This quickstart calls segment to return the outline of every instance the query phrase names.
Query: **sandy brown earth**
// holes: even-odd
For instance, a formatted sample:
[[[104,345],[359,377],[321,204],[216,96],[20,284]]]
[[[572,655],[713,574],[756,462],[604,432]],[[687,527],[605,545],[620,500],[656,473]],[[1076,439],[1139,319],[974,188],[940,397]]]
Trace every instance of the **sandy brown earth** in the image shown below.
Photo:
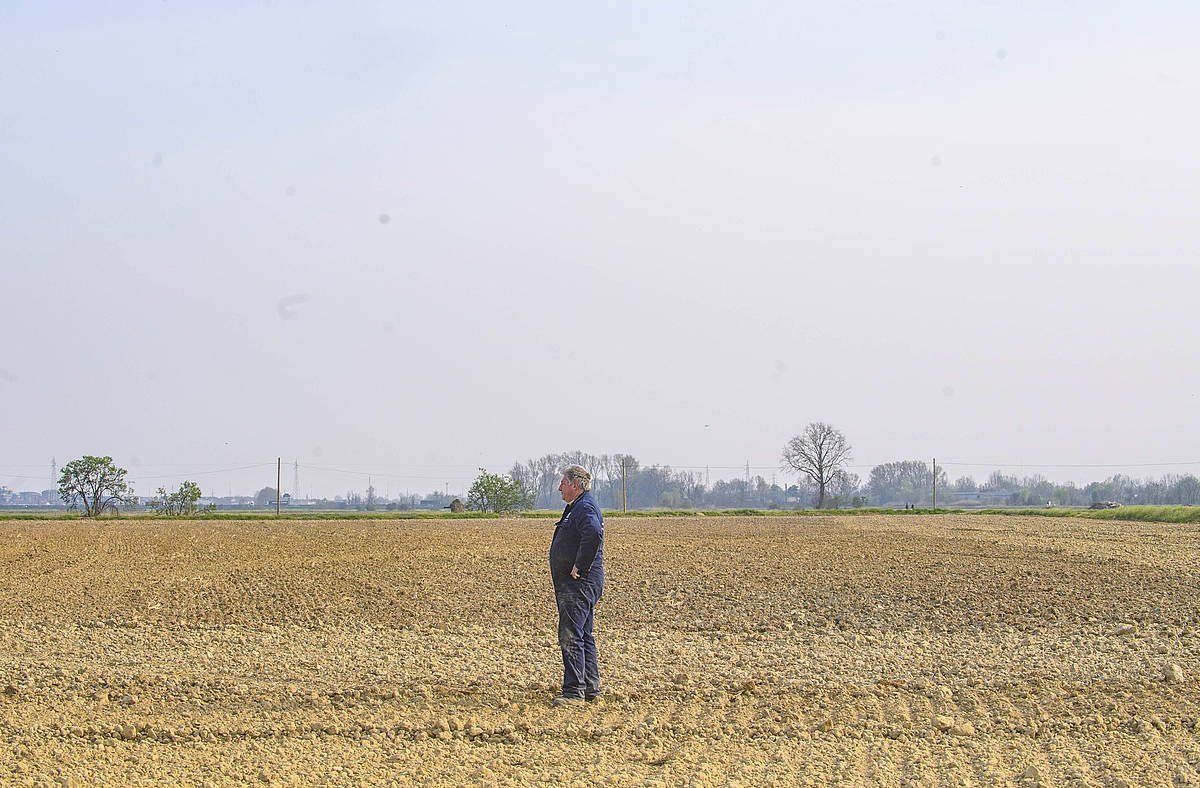
[[[1200,784],[1200,529],[1194,526],[964,515],[907,517],[608,519],[606,544],[609,585],[598,612],[597,637],[608,694],[603,703],[564,710],[548,706],[560,674],[545,553],[552,521],[220,522],[0,522],[0,782],[22,784],[410,783],[676,785],[1141,785]]]

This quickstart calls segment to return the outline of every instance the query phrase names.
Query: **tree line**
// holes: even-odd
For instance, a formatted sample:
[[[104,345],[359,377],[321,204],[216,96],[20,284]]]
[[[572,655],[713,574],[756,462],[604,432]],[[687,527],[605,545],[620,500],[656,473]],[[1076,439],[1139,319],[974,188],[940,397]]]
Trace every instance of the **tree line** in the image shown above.
[[[626,499],[629,508],[763,509],[928,506],[935,502],[942,506],[1086,506],[1106,500],[1126,504],[1200,505],[1200,478],[1192,474],[1168,474],[1160,478],[1138,479],[1119,474],[1083,485],[1050,481],[1040,474],[1019,477],[996,471],[980,482],[969,476],[957,476],[952,482],[945,468],[930,463],[915,459],[892,461],[873,466],[864,479],[850,470],[851,448],[844,434],[828,424],[814,421],[789,440],[782,449],[779,468],[799,475],[798,481],[780,485],[760,475],[724,480],[706,486],[703,475],[691,469],[675,469],[666,465],[646,465],[630,454],[592,454],[581,451],[555,453],[513,464],[506,477],[524,495],[516,498],[529,508],[556,508],[562,504],[556,489],[564,467],[575,463],[593,470],[593,493],[603,508],[619,510]],[[626,481],[622,489],[622,467]]]
[[[798,474],[798,481],[782,485],[759,475],[719,480],[709,486],[703,474],[693,469],[676,469],[666,465],[645,464],[629,453],[595,454],[579,451],[555,453],[513,464],[507,474],[491,474],[482,468],[468,495],[467,507],[487,511],[558,508],[563,504],[557,488],[564,468],[575,463],[591,470],[593,495],[604,509],[763,509],[927,506],[933,504],[935,487],[938,505],[949,507],[1024,506],[1082,506],[1111,501],[1123,504],[1200,505],[1200,478],[1193,474],[1168,474],[1159,478],[1139,479],[1120,474],[1082,485],[1053,482],[1038,474],[1020,477],[996,471],[979,483],[972,476],[960,476],[951,481],[944,467],[936,468],[922,460],[899,460],[873,466],[864,480],[848,469],[852,451],[842,432],[816,421],[785,443],[780,456],[780,469]],[[86,456],[65,464],[59,476],[58,495],[67,506],[91,517],[117,512],[119,507],[139,504],[126,479],[127,471],[115,465],[110,457]],[[160,488],[156,496],[145,502],[161,514],[179,516],[196,513],[200,487],[187,480],[175,492]],[[374,508],[375,490],[369,487],[366,496],[355,502],[364,508]],[[257,497],[267,502],[275,500],[274,488],[263,488]],[[430,494],[445,497],[447,508],[454,502],[438,491]]]
[[[1105,501],[1112,501],[1125,504],[1174,505],[1200,505],[1200,478],[1192,474],[1168,474],[1158,478],[1138,479],[1118,473],[1101,481],[1094,481],[1081,486],[1072,482],[1062,483],[1051,482],[1040,475],[1019,477],[998,472],[992,473],[985,482],[977,483],[969,476],[959,478],[949,486],[947,503],[966,501],[985,493],[999,493],[1005,506],[1039,506],[1049,504],[1057,506],[1084,506]]]

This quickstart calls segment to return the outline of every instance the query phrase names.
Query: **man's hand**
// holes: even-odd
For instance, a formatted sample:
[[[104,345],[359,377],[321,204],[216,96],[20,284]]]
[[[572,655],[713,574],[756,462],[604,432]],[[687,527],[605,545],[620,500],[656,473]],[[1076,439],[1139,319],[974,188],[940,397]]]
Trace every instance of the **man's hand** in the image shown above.
[[[580,578],[577,566],[572,566],[572,568],[570,571],[570,576],[574,579],[578,580]]]

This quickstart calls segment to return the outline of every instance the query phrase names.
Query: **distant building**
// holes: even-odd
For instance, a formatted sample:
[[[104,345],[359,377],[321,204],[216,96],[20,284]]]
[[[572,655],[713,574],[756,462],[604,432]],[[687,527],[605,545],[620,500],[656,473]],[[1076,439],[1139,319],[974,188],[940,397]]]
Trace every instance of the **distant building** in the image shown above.
[[[297,507],[314,507],[320,502],[315,499],[294,498],[291,493],[286,492],[281,495],[280,502],[280,506]],[[267,506],[273,506],[275,502],[271,501]]]
[[[212,499],[206,499],[213,503],[219,508],[242,508],[255,506],[255,499],[251,496],[225,496]]]

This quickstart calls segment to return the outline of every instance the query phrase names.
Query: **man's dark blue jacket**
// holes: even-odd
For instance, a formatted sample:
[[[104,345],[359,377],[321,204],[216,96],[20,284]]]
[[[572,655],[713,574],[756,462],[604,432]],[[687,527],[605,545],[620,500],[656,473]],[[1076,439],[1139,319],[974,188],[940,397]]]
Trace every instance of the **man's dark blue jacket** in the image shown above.
[[[601,512],[589,490],[565,508],[562,518],[556,526],[550,547],[549,558],[552,579],[556,588],[565,584],[578,582],[569,576],[573,566],[577,568],[581,580],[591,584],[602,584],[604,575],[603,562],[603,520]]]

